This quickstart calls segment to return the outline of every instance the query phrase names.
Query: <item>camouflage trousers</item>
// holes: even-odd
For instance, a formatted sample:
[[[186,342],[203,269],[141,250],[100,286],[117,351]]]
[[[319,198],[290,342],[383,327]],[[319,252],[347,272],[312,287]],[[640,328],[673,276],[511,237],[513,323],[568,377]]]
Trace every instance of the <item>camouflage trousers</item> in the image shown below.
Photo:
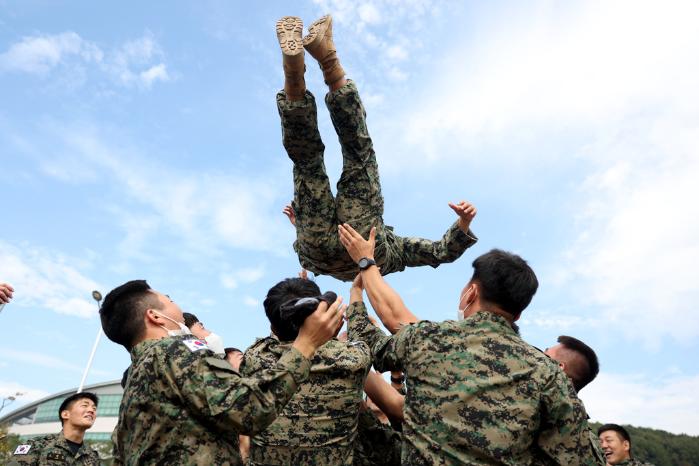
[[[347,85],[336,91],[327,94],[325,100],[341,146],[343,161],[343,170],[337,185],[337,195],[333,196],[324,163],[324,146],[317,126],[317,109],[314,96],[308,91],[303,99],[296,101],[287,100],[284,91],[277,93],[277,103],[282,125],[283,144],[288,155],[294,164],[294,197],[293,206],[296,212],[297,243],[304,255],[314,263],[327,264],[329,269],[341,268],[340,264],[332,264],[327,262],[342,263],[346,267],[356,267],[339,240],[337,229],[338,223],[348,223],[366,238],[371,226],[376,226],[380,236],[383,230],[383,200],[375,154],[366,123],[366,113],[354,83],[349,81]]]

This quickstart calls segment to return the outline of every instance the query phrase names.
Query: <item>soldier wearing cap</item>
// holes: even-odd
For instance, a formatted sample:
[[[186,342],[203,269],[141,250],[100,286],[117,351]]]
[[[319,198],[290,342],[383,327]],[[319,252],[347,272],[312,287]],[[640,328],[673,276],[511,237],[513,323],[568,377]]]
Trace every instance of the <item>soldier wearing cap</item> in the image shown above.
[[[362,342],[350,343],[333,339],[319,348],[311,362],[309,378],[300,384],[299,389],[273,423],[266,429],[251,438],[250,465],[350,465],[354,464],[355,441],[357,437],[358,416],[362,397],[362,388],[370,366],[371,356],[368,346]],[[273,366],[288,349],[298,332],[298,318],[317,305],[318,301],[335,299],[332,291],[322,295],[315,282],[300,278],[290,278],[279,283],[270,289],[264,302],[264,307],[272,329],[272,335],[257,341],[245,353],[241,367],[241,373],[246,376],[252,376]]]

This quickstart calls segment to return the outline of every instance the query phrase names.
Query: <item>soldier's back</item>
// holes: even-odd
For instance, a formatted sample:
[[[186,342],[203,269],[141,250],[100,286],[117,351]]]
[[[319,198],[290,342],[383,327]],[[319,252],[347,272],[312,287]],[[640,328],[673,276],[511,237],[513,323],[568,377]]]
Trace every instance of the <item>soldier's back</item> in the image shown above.
[[[438,323],[424,321],[416,324],[406,344],[409,349],[405,362],[407,393],[405,409],[403,464],[490,464],[525,465],[537,462],[541,452],[537,442],[540,431],[549,420],[543,411],[556,403],[555,397],[566,398],[572,389],[565,377],[545,355],[522,340],[504,317],[482,311],[462,321],[449,321]],[[561,410],[579,409],[563,402]],[[571,458],[582,450],[571,451]],[[565,412],[574,420],[579,417]]]
[[[357,432],[358,411],[362,396],[363,385],[371,362],[368,346],[363,343],[349,343],[332,340],[319,348],[312,361],[309,379],[300,385],[298,392],[292,397],[279,416],[267,429],[251,438],[250,465],[280,465],[297,464],[312,465],[351,465],[353,460],[354,442]],[[291,344],[281,342],[274,337],[268,337],[257,342],[246,351],[241,371],[246,377],[274,365]]]

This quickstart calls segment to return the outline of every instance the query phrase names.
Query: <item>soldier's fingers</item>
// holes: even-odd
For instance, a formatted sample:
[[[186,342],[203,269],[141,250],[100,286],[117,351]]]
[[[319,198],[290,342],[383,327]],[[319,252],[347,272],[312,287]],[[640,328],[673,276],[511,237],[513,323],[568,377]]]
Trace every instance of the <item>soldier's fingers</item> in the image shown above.
[[[375,242],[376,234],[376,227],[372,227],[369,234],[369,241],[371,242]]]
[[[342,303],[343,299],[340,295],[338,297],[334,303],[327,308],[327,312],[330,313],[336,313],[340,307]]]
[[[350,225],[346,223],[343,224],[349,236],[353,239],[357,239],[361,238],[363,239],[359,233]]]
[[[318,306],[314,312],[318,313],[321,315],[323,315],[328,311],[329,307],[328,303],[324,301],[321,301],[318,305]]]

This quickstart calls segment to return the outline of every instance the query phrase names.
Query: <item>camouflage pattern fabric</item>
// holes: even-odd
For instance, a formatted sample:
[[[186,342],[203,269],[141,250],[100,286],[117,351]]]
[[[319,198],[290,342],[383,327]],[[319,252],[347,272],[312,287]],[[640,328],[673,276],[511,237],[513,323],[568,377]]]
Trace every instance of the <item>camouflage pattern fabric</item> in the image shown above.
[[[218,357],[199,340],[179,336],[141,342],[131,350],[132,362],[120,408],[118,423],[113,435],[115,464],[138,465],[241,465],[242,461],[239,453],[238,434],[252,435],[266,428],[275,418],[308,375],[311,362],[293,347],[278,359],[277,364],[257,373],[254,377],[244,378],[224,360]]]
[[[369,347],[363,341],[351,344],[333,339],[318,349],[311,362],[310,375],[280,413],[276,420],[263,431],[251,438],[250,465],[352,465],[360,404],[362,400],[363,387],[371,362]],[[258,341],[246,350],[240,372],[246,376],[252,376],[275,365],[282,355],[286,353],[291,343],[281,342],[273,335]]]
[[[599,464],[606,464],[606,459],[603,452],[599,438],[588,424],[588,435],[590,440],[589,444],[590,444],[591,453],[595,459]]]
[[[429,265],[435,267],[443,263],[452,262],[461,256],[463,252],[478,240],[471,232],[463,233],[455,222],[439,241],[397,236],[391,227],[383,224],[383,201],[376,158],[366,124],[366,114],[355,85],[351,80],[347,85],[327,95],[325,100],[342,149],[343,159],[343,172],[337,184],[337,196],[333,197],[323,159],[324,149],[317,126],[317,110],[314,96],[307,90],[304,99],[295,101],[287,100],[284,91],[277,93],[277,103],[282,125],[283,144],[294,165],[294,197],[293,206],[296,212],[297,241],[293,244],[302,266],[316,274],[329,275],[344,281],[352,281],[358,272],[358,268],[339,241],[337,227],[338,223],[348,223],[366,238],[372,226],[377,228],[375,259],[383,274],[401,271],[407,267]]]
[[[359,418],[357,439],[355,445],[355,455],[354,466],[401,466],[401,449],[402,439],[401,434],[393,429],[390,425],[384,424],[368,409],[360,411]]]
[[[400,370],[406,374],[407,393],[404,410],[402,463],[406,465],[510,465],[553,464],[573,466],[598,464],[591,454],[586,413],[568,378],[551,359],[521,339],[504,317],[483,310],[461,321],[447,321],[439,323],[424,321],[405,326],[393,336],[388,336],[370,322],[363,303],[353,303],[348,310],[350,340],[366,341],[372,349],[374,366],[377,371]]]
[[[8,466],[62,466],[66,465],[71,466],[100,466],[100,460],[97,452],[83,443],[78,451],[74,455],[62,432],[61,433],[37,437],[24,441],[17,448],[12,456]]]
[[[628,460],[621,462],[623,463],[619,463],[615,466],[654,466],[653,464],[637,460],[638,459],[630,459]]]

